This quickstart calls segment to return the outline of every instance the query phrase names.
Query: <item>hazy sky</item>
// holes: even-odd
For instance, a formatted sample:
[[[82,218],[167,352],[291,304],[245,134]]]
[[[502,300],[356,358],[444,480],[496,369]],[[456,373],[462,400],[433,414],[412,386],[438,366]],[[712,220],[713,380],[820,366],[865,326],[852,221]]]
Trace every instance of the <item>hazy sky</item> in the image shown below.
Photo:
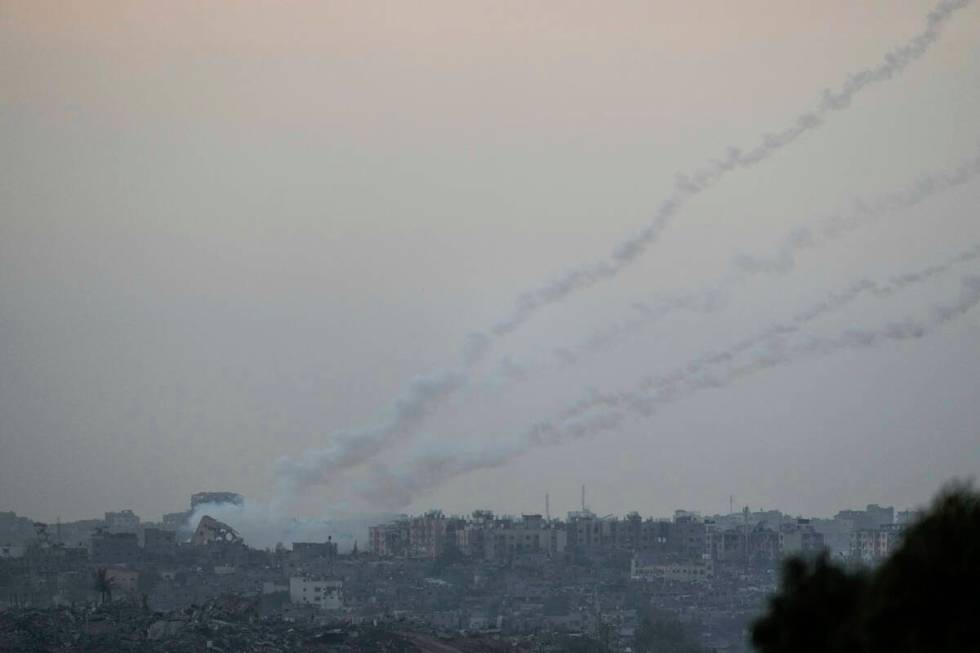
[[[58,2],[0,0],[0,507],[48,520],[81,518],[128,506],[149,520],[185,506],[192,491],[230,488],[258,498],[271,496],[273,460],[328,443],[332,432],[378,423],[413,376],[456,365],[462,339],[506,317],[516,297],[574,266],[600,259],[641,226],[671,189],[675,176],[787,126],[852,72],[872,66],[921,30],[932,2],[707,0],[670,2]],[[618,391],[791,316],[833,290],[938,263],[980,240],[980,179],[799,254],[789,274],[756,277],[733,289],[726,304],[713,312],[678,312],[574,366],[557,367],[554,351],[637,314],[631,304],[701,287],[725,276],[735,255],[769,253],[797,226],[849,207],[852,199],[906,188],[920,174],[948,169],[977,156],[980,141],[980,5],[957,11],[932,49],[901,75],[863,91],[850,106],[764,163],[733,173],[686,205],[655,247],[616,278],[544,310],[497,345],[471,382],[377,459],[394,469],[414,455],[418,442],[501,442],[594,389]],[[735,503],[820,515],[867,502],[919,505],[948,478],[980,470],[980,309],[922,339],[802,360],[673,402],[650,419],[629,419],[618,430],[562,446],[541,448],[501,466],[454,478],[413,500],[406,509],[542,511],[545,491],[555,513],[576,507],[581,482],[596,512],[665,514],[680,507],[715,513]],[[929,315],[930,308],[956,297],[962,273],[980,273],[977,260],[887,298],[865,298],[807,327],[807,333],[828,334]],[[294,508],[306,516],[367,506],[353,488],[372,476],[371,462],[302,494]],[[507,381],[505,361],[528,368],[523,382]]]

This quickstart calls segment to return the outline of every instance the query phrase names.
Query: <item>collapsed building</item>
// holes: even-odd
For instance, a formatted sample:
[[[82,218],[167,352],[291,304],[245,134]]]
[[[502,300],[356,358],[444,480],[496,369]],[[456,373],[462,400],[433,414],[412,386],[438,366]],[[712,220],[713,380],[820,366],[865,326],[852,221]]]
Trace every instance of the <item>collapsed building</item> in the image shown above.
[[[219,544],[244,544],[244,539],[230,526],[212,517],[205,515],[201,519],[191,539],[191,544],[200,546],[218,543]]]

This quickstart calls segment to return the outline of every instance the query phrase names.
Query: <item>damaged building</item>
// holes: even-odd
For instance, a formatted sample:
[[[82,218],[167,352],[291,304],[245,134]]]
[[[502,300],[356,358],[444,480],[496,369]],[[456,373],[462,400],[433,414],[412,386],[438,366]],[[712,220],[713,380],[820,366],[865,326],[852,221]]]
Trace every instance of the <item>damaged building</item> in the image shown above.
[[[240,544],[244,544],[244,540],[234,528],[212,517],[205,515],[200,520],[191,539],[191,544],[200,546],[214,544],[225,544],[229,545]]]

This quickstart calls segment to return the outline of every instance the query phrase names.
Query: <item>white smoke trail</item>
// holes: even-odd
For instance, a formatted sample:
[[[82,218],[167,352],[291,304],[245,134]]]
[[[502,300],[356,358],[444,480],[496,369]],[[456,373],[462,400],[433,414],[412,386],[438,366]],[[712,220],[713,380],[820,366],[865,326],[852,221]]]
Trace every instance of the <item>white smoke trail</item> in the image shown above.
[[[685,204],[735,169],[752,167],[794,142],[803,135],[822,126],[829,115],[849,107],[854,97],[869,86],[888,80],[903,72],[910,64],[922,57],[937,40],[944,25],[956,11],[968,5],[971,0],[943,0],[927,15],[925,28],[912,39],[888,52],[877,66],[852,73],[837,90],[825,90],[815,108],[798,115],[790,126],[775,133],[766,134],[758,145],[745,152],[730,146],[720,159],[714,159],[689,174],[677,174],[671,194],[660,203],[649,223],[637,233],[621,242],[606,259],[566,271],[554,280],[520,295],[510,316],[493,326],[492,331],[497,337],[512,332],[532,317],[539,310],[600,282],[610,280],[631,263],[638,259],[659,236]]]
[[[705,354],[696,358],[683,367],[657,378],[648,377],[640,383],[641,390],[659,392],[664,399],[673,399],[686,385],[704,383],[712,388],[717,385],[712,375],[706,372],[711,366],[729,363],[740,355],[800,331],[807,324],[827,314],[840,309],[866,294],[882,297],[891,295],[912,285],[925,282],[947,272],[955,266],[974,261],[980,258],[980,243],[941,262],[916,271],[894,276],[884,283],[879,283],[865,279],[857,281],[845,289],[828,294],[826,298],[799,312],[788,322],[774,324],[722,350]],[[587,398],[572,405],[561,414],[561,420],[577,418],[598,406],[614,406],[635,401],[637,396],[633,393],[617,394],[605,394],[594,393]],[[550,427],[547,422],[539,426],[539,431],[548,431]]]
[[[621,269],[640,256],[687,201],[712,185],[730,171],[755,165],[796,140],[799,136],[820,126],[827,115],[846,108],[855,95],[868,86],[892,78],[925,54],[939,36],[943,24],[958,10],[969,4],[972,0],[943,0],[927,15],[925,28],[917,36],[886,54],[881,64],[852,74],[836,91],[826,90],[816,108],[797,116],[792,126],[774,134],[767,134],[759,145],[746,152],[730,147],[721,160],[715,160],[688,175],[678,175],[671,195],[660,204],[652,221],[636,235],[620,244],[608,260],[570,271],[555,281],[519,296],[513,314],[489,329],[494,336],[500,337],[515,330],[541,308],[600,281],[614,277]],[[283,456],[276,461],[274,468],[277,491],[284,501],[298,490],[311,485],[329,483],[340,470],[368,461],[395,440],[414,431],[426,416],[468,381],[469,371],[485,358],[493,344],[491,335],[473,332],[464,342],[460,367],[426,374],[415,378],[379,424],[331,434],[325,447],[305,451],[297,457]]]
[[[332,435],[327,446],[317,449],[308,450],[299,458],[281,457],[275,463],[278,495],[282,501],[293,495],[298,488],[309,485],[329,482],[332,475],[349,466],[355,465],[376,455],[393,440],[412,432],[435,407],[441,401],[458,389],[466,381],[466,376],[461,370],[442,370],[428,375],[415,377],[410,383],[408,388],[396,401],[386,418],[380,424],[350,431],[342,431]]]
[[[801,251],[822,246],[860,228],[871,224],[886,215],[915,207],[939,193],[962,185],[980,176],[980,149],[975,156],[946,171],[922,175],[905,188],[870,199],[857,198],[852,201],[852,208],[849,212],[805,223],[788,234],[773,252],[765,256],[738,256],[732,261],[729,272],[720,280],[707,287],[676,295],[653,305],[639,302],[632,304],[638,314],[594,333],[574,348],[565,348],[556,353],[563,364],[574,363],[585,354],[605,350],[625,339],[630,335],[680,310],[707,312],[717,310],[726,303],[732,290],[752,277],[761,274],[780,276],[790,273],[795,267],[797,254]]]
[[[644,378],[634,391],[607,393],[594,392],[560,412],[558,417],[537,423],[521,435],[490,438],[470,445],[458,442],[427,442],[395,471],[376,465],[370,478],[360,486],[360,494],[373,503],[390,507],[407,505],[419,493],[437,486],[457,476],[502,465],[540,446],[555,445],[616,429],[631,415],[649,417],[660,407],[706,389],[724,387],[747,375],[790,363],[804,356],[832,354],[843,350],[873,347],[891,340],[922,338],[980,304],[980,275],[973,274],[962,277],[960,295],[957,301],[934,308],[926,319],[892,322],[876,329],[848,330],[833,338],[807,337],[794,344],[786,344],[786,337],[799,333],[804,325],[843,307],[866,294],[886,296],[936,277],[957,265],[980,259],[980,244],[939,263],[914,272],[895,276],[883,283],[861,280],[796,314],[789,322],[773,324],[725,349],[705,354],[663,376]],[[750,359],[739,365],[734,364],[743,355]]]
[[[814,355],[828,355],[845,350],[871,348],[892,340],[920,339],[968,312],[980,304],[980,275],[972,274],[962,278],[960,297],[955,302],[935,307],[927,318],[918,320],[908,319],[889,323],[877,329],[849,329],[832,338],[808,337],[797,343],[787,345],[784,340],[785,333],[774,330],[751,356],[750,360],[740,365],[732,365],[721,372],[692,374],[681,383],[656,383],[648,380],[641,384],[641,391],[608,396],[597,402],[607,406],[622,406],[627,412],[648,417],[660,406],[707,389],[724,387],[743,377],[768,369],[790,363],[802,357]],[[591,435],[607,429],[596,420],[590,421],[588,429],[581,429],[582,415],[574,415],[574,428],[568,430],[562,423],[540,438],[556,443],[575,437]],[[718,355],[719,362],[729,356]]]

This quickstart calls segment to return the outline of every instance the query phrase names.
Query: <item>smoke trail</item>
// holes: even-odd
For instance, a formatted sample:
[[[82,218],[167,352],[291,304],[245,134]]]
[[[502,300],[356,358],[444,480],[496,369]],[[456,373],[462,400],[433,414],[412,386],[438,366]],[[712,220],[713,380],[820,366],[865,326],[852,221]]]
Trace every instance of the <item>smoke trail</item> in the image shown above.
[[[943,0],[927,15],[925,28],[918,35],[887,53],[877,66],[852,73],[837,90],[825,90],[815,108],[797,116],[792,125],[775,133],[766,134],[758,145],[745,152],[730,146],[720,159],[715,159],[689,174],[677,174],[672,192],[659,205],[649,223],[637,233],[621,242],[607,259],[569,270],[554,280],[520,295],[510,316],[494,325],[492,331],[497,337],[512,332],[528,320],[541,308],[561,301],[569,295],[615,277],[620,271],[639,258],[660,235],[686,203],[735,169],[752,167],[794,142],[803,135],[822,126],[829,115],[849,107],[854,97],[867,87],[890,79],[901,73],[912,63],[922,57],[937,40],[944,24],[956,11],[968,5],[971,0]]]
[[[865,294],[885,297],[916,284],[925,282],[947,272],[955,266],[974,261],[980,258],[980,243],[941,262],[916,271],[894,276],[883,283],[862,279],[840,291],[829,293],[824,299],[801,311],[797,312],[789,322],[777,323],[739,341],[726,349],[701,355],[686,365],[656,379],[649,377],[641,381],[640,388],[644,391],[658,393],[662,399],[674,399],[692,384],[700,390],[702,382],[707,387],[717,387],[716,377],[704,372],[712,366],[731,362],[740,355],[762,346],[767,346],[785,337],[799,332],[807,324],[834,311],[839,310]],[[635,393],[605,394],[594,393],[587,398],[574,404],[560,414],[562,420],[577,418],[598,406],[618,406],[636,401]],[[544,423],[537,430],[545,433],[551,429],[551,425]]]
[[[570,271],[555,281],[521,295],[511,316],[493,326],[490,331],[496,338],[512,332],[544,306],[557,302],[572,293],[613,277],[623,268],[641,255],[688,200],[708,188],[730,171],[755,165],[809,131],[819,127],[827,115],[846,108],[854,96],[870,85],[892,78],[925,54],[939,36],[942,26],[956,11],[969,4],[971,0],[942,0],[927,16],[925,29],[909,41],[886,54],[883,61],[875,67],[852,74],[836,91],[825,91],[816,108],[797,116],[792,126],[764,137],[759,145],[746,152],[730,147],[721,160],[714,160],[689,175],[677,175],[672,193],[658,207],[651,222],[637,234],[621,243],[608,260]],[[318,483],[327,483],[339,470],[369,460],[395,439],[413,432],[427,414],[467,382],[468,372],[485,358],[492,347],[492,336],[482,333],[469,334],[463,345],[460,368],[438,371],[415,378],[380,424],[332,434],[326,447],[305,451],[297,457],[282,456],[273,467],[279,495],[290,496],[299,488]]]
[[[922,338],[980,305],[980,275],[972,274],[962,278],[960,297],[956,302],[935,307],[924,321],[908,319],[889,323],[877,329],[849,329],[832,338],[808,337],[797,343],[787,345],[784,338],[798,329],[791,327],[783,331],[775,327],[761,340],[743,348],[752,351],[749,362],[730,366],[720,372],[706,373],[697,365],[697,372],[685,373],[682,379],[643,380],[639,391],[596,396],[570,412],[570,416],[537,431],[537,443],[556,444],[571,439],[593,435],[608,429],[600,417],[608,423],[625,418],[624,412],[649,417],[661,406],[710,388],[722,388],[745,376],[790,363],[805,356],[830,354],[849,349],[864,349],[880,345],[890,340],[905,340]],[[711,362],[721,363],[735,357],[733,351],[713,355]],[[600,408],[593,413],[594,406]]]
[[[606,394],[594,392],[560,412],[558,417],[537,423],[521,435],[499,437],[468,446],[457,441],[450,444],[432,441],[420,447],[406,464],[401,464],[397,472],[375,465],[373,476],[358,489],[362,496],[377,505],[406,506],[418,493],[435,487],[457,476],[502,465],[537,447],[555,445],[616,429],[631,415],[649,417],[660,407],[707,389],[725,387],[743,377],[792,362],[806,356],[834,354],[839,351],[874,347],[889,341],[923,338],[980,304],[980,275],[973,274],[962,277],[960,295],[956,301],[935,307],[926,319],[892,322],[875,329],[849,329],[832,338],[807,337],[794,344],[786,344],[787,336],[797,334],[804,325],[843,307],[865,294],[886,296],[940,275],[954,266],[980,258],[979,244],[940,263],[914,272],[895,276],[883,283],[861,280],[798,313],[788,322],[774,324],[722,350],[705,354],[663,376],[642,379],[636,390]],[[743,356],[749,357],[747,362],[735,364]]]
[[[374,426],[335,433],[326,447],[306,451],[299,458],[281,457],[275,463],[275,471],[280,498],[291,497],[300,486],[328,482],[333,474],[344,468],[361,462],[377,454],[393,439],[412,432],[432,410],[434,406],[458,389],[466,380],[465,374],[458,370],[444,370],[415,378],[410,383],[408,388],[397,400],[384,421]]]
[[[797,253],[802,250],[819,246],[875,221],[884,215],[913,207],[941,192],[967,183],[980,174],[980,152],[976,156],[946,171],[924,174],[907,187],[872,199],[858,198],[852,201],[852,211],[830,217],[812,225],[806,224],[790,233],[773,253],[763,257],[738,256],[732,261],[730,273],[715,285],[679,295],[652,307],[642,304],[634,304],[640,315],[594,334],[574,350],[563,350],[561,354],[564,364],[572,364],[587,352],[603,350],[641,328],[657,321],[678,310],[712,311],[723,305],[732,289],[756,274],[784,275],[793,270]],[[375,456],[394,440],[411,434],[438,405],[468,382],[468,371],[484,357],[491,346],[489,336],[471,333],[464,343],[461,368],[439,371],[414,378],[381,424],[352,431],[343,431],[332,436],[329,446],[308,451],[298,458],[281,457],[276,463],[275,471],[281,495],[291,496],[298,487],[319,483],[325,484],[342,469],[365,461]],[[501,363],[500,372],[507,380],[522,380],[528,371],[506,357]]]
[[[717,310],[725,304],[731,291],[754,275],[763,274],[782,276],[792,271],[796,263],[796,256],[800,251],[825,245],[848,233],[870,224],[887,214],[915,207],[938,193],[963,185],[980,175],[980,149],[975,156],[946,171],[922,175],[906,188],[870,199],[857,198],[853,200],[850,212],[829,217],[814,223],[807,223],[793,230],[771,254],[761,257],[743,255],[735,257],[731,263],[730,270],[722,279],[707,287],[674,296],[651,306],[641,302],[633,303],[637,315],[594,333],[573,349],[562,349],[557,353],[561,362],[568,364],[577,361],[583,354],[607,349],[640,329],[658,321],[679,310],[706,312]]]

